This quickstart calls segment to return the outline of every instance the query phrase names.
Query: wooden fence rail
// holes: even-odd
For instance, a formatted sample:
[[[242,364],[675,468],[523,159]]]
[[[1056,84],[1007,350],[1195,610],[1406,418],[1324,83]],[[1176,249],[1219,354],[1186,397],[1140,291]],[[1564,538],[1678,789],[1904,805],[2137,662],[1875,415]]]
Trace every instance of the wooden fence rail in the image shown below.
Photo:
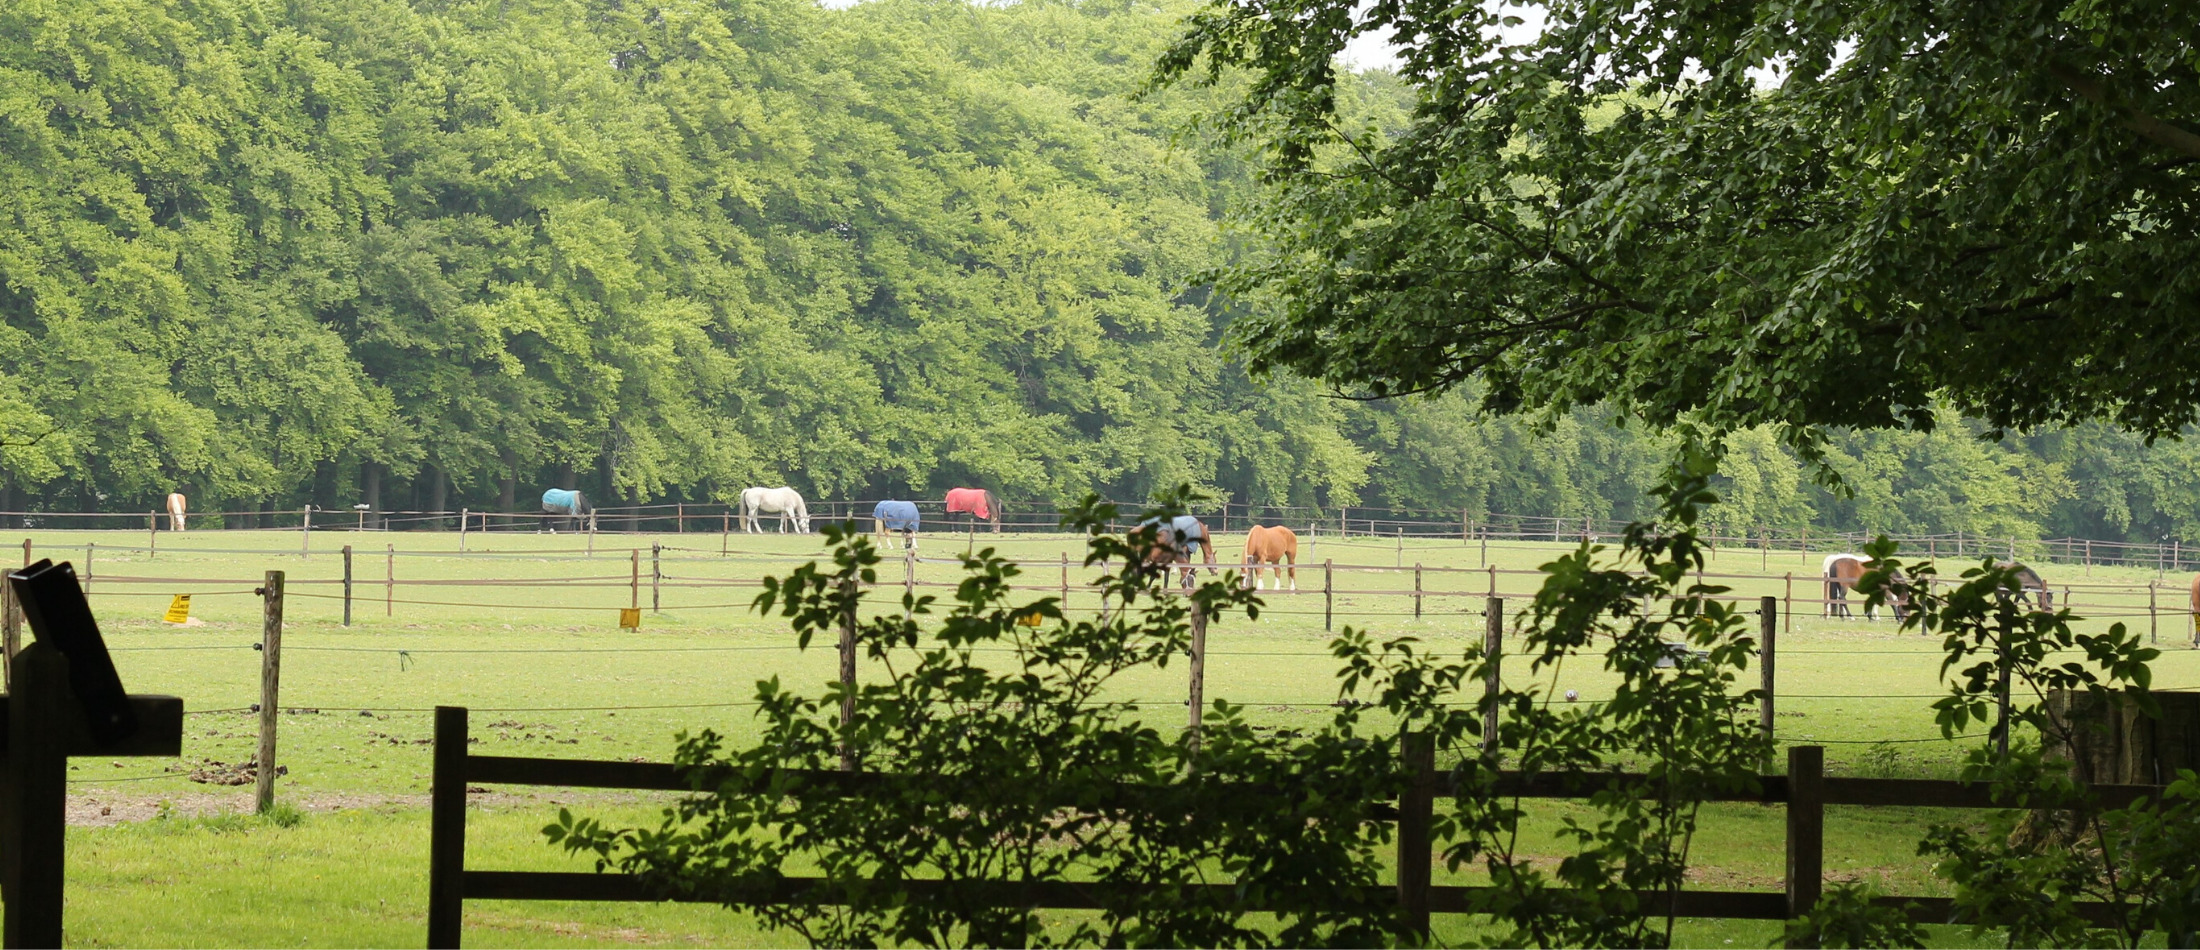
[[[672,764],[476,755],[469,751],[468,709],[439,705],[435,715],[428,947],[460,947],[463,903],[469,899],[651,902],[669,899],[634,876],[608,873],[467,870],[466,866],[466,790],[470,783],[690,792],[698,784]],[[1825,776],[1822,746],[1790,747],[1785,775],[1760,775],[1755,788],[1718,796],[1715,800],[1786,805],[1785,884],[1783,892],[1685,891],[1641,894],[1646,913],[1705,918],[1776,920],[1797,918],[1817,902],[1824,877],[1824,809],[1833,805],[2003,809],[1985,786],[1940,780],[1842,778]],[[1431,913],[1469,913],[1483,887],[1432,884],[1433,843],[1428,835],[1436,798],[1456,791],[1453,775],[1435,770],[1433,745],[1423,736],[1409,736],[1403,748],[1407,766],[1395,801],[1368,803],[1367,820],[1399,821],[1397,882],[1392,886],[1404,925],[1427,934]],[[1145,887],[1071,882],[942,882],[908,884],[914,892],[930,888],[986,896],[1006,906],[1085,909],[1109,906],[1110,890]],[[1541,799],[1581,798],[1617,781],[1638,782],[1639,775],[1507,773],[1496,784],[1500,794]],[[877,773],[803,769],[796,785],[825,794],[851,792],[883,778]],[[1880,905],[1901,908],[1918,923],[1948,922],[1953,908],[1948,898],[1892,896],[1875,899]],[[773,902],[832,903],[839,899],[828,880],[788,879],[772,897]],[[2106,805],[2118,806],[2157,796],[2159,786],[2101,786],[2094,789]],[[2109,904],[2080,904],[2079,911],[2099,922],[2107,919]],[[1248,903],[1240,909],[1248,913],[1278,910],[1277,906]],[[1125,784],[1120,793],[1135,796],[1141,787]],[[725,776],[703,776],[714,789]],[[1232,884],[1203,885],[1227,894]]]

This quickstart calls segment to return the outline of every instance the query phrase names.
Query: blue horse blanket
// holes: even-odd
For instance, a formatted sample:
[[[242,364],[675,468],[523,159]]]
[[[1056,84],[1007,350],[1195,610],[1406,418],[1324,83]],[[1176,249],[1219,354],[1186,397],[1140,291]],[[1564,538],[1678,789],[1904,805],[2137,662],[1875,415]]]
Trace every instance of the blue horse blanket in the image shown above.
[[[545,491],[542,497],[542,510],[549,513],[566,514],[575,514],[580,493],[572,490],[550,489]]]
[[[915,531],[919,529],[920,521],[919,511],[914,502],[894,500],[878,502],[873,511],[874,518],[882,522],[886,529],[892,531]]]
[[[1191,546],[1207,538],[1204,527],[1196,516],[1185,515],[1175,517],[1157,531],[1157,540],[1180,552],[1188,552]],[[1160,526],[1159,519],[1149,519],[1141,523],[1140,527]]]

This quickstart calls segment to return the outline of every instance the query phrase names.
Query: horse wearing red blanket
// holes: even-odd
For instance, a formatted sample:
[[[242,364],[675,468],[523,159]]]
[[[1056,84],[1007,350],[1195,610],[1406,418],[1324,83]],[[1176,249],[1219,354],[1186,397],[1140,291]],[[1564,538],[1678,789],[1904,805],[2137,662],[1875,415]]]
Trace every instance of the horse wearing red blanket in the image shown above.
[[[989,521],[994,531],[998,533],[1003,506],[998,496],[989,490],[977,488],[955,488],[946,493],[946,512],[951,515],[958,512],[968,514],[973,521]]]

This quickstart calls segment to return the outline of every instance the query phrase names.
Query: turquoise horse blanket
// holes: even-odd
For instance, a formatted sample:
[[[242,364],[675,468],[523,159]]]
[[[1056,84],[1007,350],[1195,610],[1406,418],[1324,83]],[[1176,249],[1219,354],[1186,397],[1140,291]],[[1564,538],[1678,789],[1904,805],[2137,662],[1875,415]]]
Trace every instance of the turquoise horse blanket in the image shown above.
[[[551,489],[544,492],[541,503],[543,511],[558,514],[578,514],[576,510],[580,495],[579,491],[556,489]]]

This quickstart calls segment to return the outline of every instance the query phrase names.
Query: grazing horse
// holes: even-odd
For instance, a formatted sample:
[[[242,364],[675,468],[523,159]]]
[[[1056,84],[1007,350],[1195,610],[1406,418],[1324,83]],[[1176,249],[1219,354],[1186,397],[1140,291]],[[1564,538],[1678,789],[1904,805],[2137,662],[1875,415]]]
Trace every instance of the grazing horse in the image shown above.
[[[913,550],[916,533],[920,527],[921,519],[917,506],[914,502],[895,500],[884,500],[875,505],[873,513],[876,533],[885,539],[884,546],[890,549],[892,545],[892,532],[900,532],[903,536],[905,548]]]
[[[2019,589],[2011,593],[2021,602],[2036,603],[2038,610],[2053,611],[2053,594],[2039,574],[2028,566],[2012,561],[1999,561],[1996,566],[2003,570],[2013,570],[2017,577]]]
[[[1295,532],[1284,526],[1267,527],[1256,525],[1249,530],[1244,551],[1247,579],[1254,582],[1250,585],[1255,589],[1265,589],[1265,579],[1261,577],[1262,565],[1276,565],[1269,568],[1277,582],[1277,590],[1284,589],[1285,564],[1289,565],[1290,590],[1296,591],[1296,558],[1298,547]]]
[[[1826,602],[1823,615],[1829,617],[1852,617],[1846,601],[1848,592],[1856,587],[1863,575],[1873,569],[1872,563],[1859,554],[1831,554],[1823,560],[1823,575],[1826,586]],[[1906,580],[1897,572],[1886,589],[1886,600],[1898,624],[1906,618],[1910,603]],[[1876,609],[1867,603],[1866,612],[1868,620],[1877,620]]]
[[[1211,570],[1215,562],[1211,536],[1203,523],[1193,516],[1184,515],[1176,517],[1165,523],[1156,518],[1141,522],[1140,528],[1154,528],[1155,540],[1142,554],[1141,560],[1148,572],[1166,573],[1172,565],[1184,565],[1184,583],[1189,586],[1197,570],[1191,567],[1190,550],[1195,543],[1201,550],[1204,564]]]
[[[798,492],[790,487],[783,486],[777,488],[751,487],[741,493],[744,531],[750,533],[761,532],[758,513],[776,513],[780,516],[778,530],[782,533],[787,531],[789,519],[793,520],[797,533],[807,534],[811,530],[804,500]]]
[[[555,534],[555,525],[562,523],[569,529],[577,532],[586,528],[594,513],[594,507],[579,490],[549,489],[544,492],[541,499],[541,510],[549,514],[566,516],[561,519],[546,519],[546,523]]]
[[[994,531],[998,533],[1003,507],[998,496],[989,490],[976,488],[956,488],[948,491],[945,498],[947,514],[968,513],[974,521],[989,521]]]
[[[186,514],[187,498],[180,492],[170,492],[166,498],[166,506],[169,516],[171,531],[181,532],[186,530]]]

